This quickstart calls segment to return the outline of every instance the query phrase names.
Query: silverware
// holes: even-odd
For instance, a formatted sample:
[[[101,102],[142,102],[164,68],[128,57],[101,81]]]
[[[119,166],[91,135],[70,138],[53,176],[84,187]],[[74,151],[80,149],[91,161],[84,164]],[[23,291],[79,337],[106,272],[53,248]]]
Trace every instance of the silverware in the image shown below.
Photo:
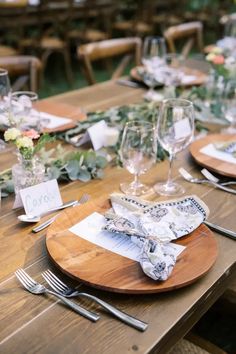
[[[74,200],[67,202],[59,206],[46,211],[39,215],[31,215],[23,214],[18,216],[18,218],[20,221],[27,222],[36,222],[40,221],[41,217],[50,213],[67,208],[68,207],[72,206],[77,203],[77,200]]]
[[[24,287],[27,290],[33,294],[39,295],[48,293],[53,295],[57,297],[74,311],[78,313],[88,319],[95,322],[100,318],[98,315],[92,312],[87,310],[79,305],[70,300],[67,299],[61,295],[57,292],[52,291],[48,289],[43,285],[37,282],[32,278],[22,269],[18,269],[15,273],[16,276],[21,283]]]
[[[220,180],[218,178],[205,168],[201,170],[201,172],[207,179],[220,184],[224,186],[231,185],[236,185],[236,180],[234,181],[230,180],[230,181],[223,182]]]
[[[103,308],[125,323],[141,331],[145,331],[148,325],[144,322],[137,319],[129,315],[104,301],[97,297],[87,293],[80,292],[75,288],[70,288],[64,283],[54,274],[50,270],[46,270],[48,271],[43,272],[42,275],[49,285],[58,293],[66,297],[76,297],[76,296],[89,298],[99,304]]]
[[[54,222],[54,221],[60,213],[57,214],[47,220],[31,230],[35,233],[39,232],[47,227]],[[83,194],[81,198],[72,205],[73,207],[78,205],[86,203],[89,199],[91,197],[87,194]]]
[[[223,235],[231,238],[235,240],[236,240],[236,232],[235,232],[231,230],[226,229],[218,225],[217,225],[205,220],[204,222],[208,227],[217,232]]]
[[[115,81],[117,82],[116,83],[120,85],[126,86],[134,88],[142,88],[145,86],[141,84],[134,81],[129,80],[125,79],[119,79]]]
[[[195,178],[190,174],[184,168],[180,168],[179,171],[179,172],[185,180],[186,180],[192,183],[203,184],[208,184],[222,190],[232,194],[236,194],[236,190],[231,188],[228,188],[223,185],[219,183],[217,183],[213,181],[212,180]]]

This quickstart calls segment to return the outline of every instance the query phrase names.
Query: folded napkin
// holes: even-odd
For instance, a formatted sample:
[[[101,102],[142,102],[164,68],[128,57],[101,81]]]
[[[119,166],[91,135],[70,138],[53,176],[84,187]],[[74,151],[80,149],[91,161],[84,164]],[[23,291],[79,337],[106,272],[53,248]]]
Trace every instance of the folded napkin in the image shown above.
[[[236,157],[236,141],[234,140],[235,141],[222,142],[218,142],[214,143],[214,147],[218,150],[229,154],[233,156],[234,157]]]
[[[123,233],[131,237],[132,242],[140,247],[140,264],[145,274],[155,280],[166,280],[170,275],[176,262],[178,254],[175,244],[169,242],[188,234],[194,230],[207,218],[209,211],[206,205],[197,196],[188,196],[184,198],[158,203],[145,201],[139,198],[116,194],[112,194],[111,199],[112,209],[108,211],[105,215],[107,222],[103,229],[110,232]]]

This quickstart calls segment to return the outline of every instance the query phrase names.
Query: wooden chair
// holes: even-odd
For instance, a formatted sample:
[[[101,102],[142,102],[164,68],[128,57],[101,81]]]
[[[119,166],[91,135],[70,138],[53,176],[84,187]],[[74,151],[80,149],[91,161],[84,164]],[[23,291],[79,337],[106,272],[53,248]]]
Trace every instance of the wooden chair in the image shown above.
[[[54,53],[58,53],[62,55],[65,63],[65,67],[66,75],[69,84],[72,84],[73,78],[71,63],[69,43],[67,36],[68,23],[70,19],[72,8],[72,0],[41,0],[39,6],[39,22],[40,33],[39,38],[37,42],[37,49],[39,50],[42,63],[42,70],[44,71],[47,64],[48,58]],[[45,28],[45,23],[46,19],[49,25]]]
[[[144,37],[153,33],[154,28],[153,27],[153,17],[155,12],[156,2],[153,0],[145,0],[147,1],[138,0],[136,3],[136,8],[134,12],[134,16],[129,20],[120,20],[114,23],[113,28],[116,31],[124,33],[129,36],[135,36]]]
[[[77,45],[80,43],[87,43],[99,41],[108,39],[111,34],[111,26],[110,22],[112,18],[113,14],[114,8],[113,4],[109,4],[105,6],[101,4],[96,0],[86,0],[82,5],[78,6],[77,2],[73,2],[72,17],[75,17],[75,21],[71,24],[74,28],[69,29],[68,33],[68,37],[72,43],[76,43]],[[79,15],[76,18],[76,12]]]
[[[125,68],[129,62],[132,54],[134,55],[136,65],[140,65],[141,51],[141,47],[142,43],[140,38],[136,37],[131,38],[113,39],[82,45],[77,48],[78,58],[82,60],[84,65],[85,73],[87,80],[90,85],[95,84],[96,82],[92,66],[92,62],[99,60],[104,59],[120,56],[123,56],[122,60],[112,75],[112,79],[115,79],[119,77],[123,74]]]
[[[203,44],[202,33],[203,27],[201,22],[196,21],[194,22],[183,23],[176,26],[172,26],[170,27],[164,32],[164,36],[168,44],[170,52],[176,53],[174,52],[178,51],[176,49],[176,41],[186,40],[187,38],[187,42],[183,45],[181,53],[184,57],[187,57],[190,51],[194,45],[195,44],[200,52],[203,52]]]
[[[41,62],[38,58],[31,56],[22,56],[16,55],[18,56],[6,57],[0,57],[0,67],[8,70],[9,75],[11,79],[15,78],[16,80],[12,86],[14,91],[25,89],[32,91],[37,92],[39,87],[40,74],[42,66]]]
[[[228,14],[223,16],[220,18],[219,23],[223,26],[224,30],[224,35],[227,36],[231,36],[235,37],[236,35],[236,13],[231,13],[233,14]]]

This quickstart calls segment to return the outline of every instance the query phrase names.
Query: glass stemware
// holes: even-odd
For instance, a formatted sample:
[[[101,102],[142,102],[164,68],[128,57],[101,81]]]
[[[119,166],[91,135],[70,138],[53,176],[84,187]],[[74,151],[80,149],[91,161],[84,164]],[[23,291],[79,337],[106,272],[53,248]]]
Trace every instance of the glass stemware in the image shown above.
[[[172,181],[172,175],[171,177],[173,159],[177,153],[185,148],[192,140],[194,132],[194,110],[192,102],[182,99],[167,99],[163,101],[160,111],[160,113],[157,125],[157,135],[158,141],[161,145],[169,154],[169,169],[167,182],[162,183],[158,183],[154,186],[154,190],[161,195],[174,196],[184,193],[184,188],[180,185]]]
[[[39,112],[37,109],[38,96],[37,93],[30,91],[17,91],[12,93],[11,98],[12,120],[15,126],[22,130],[26,130],[35,129],[36,131],[40,131],[40,119]]]
[[[224,89],[222,104],[223,102],[222,109],[222,110],[226,120],[230,123],[230,126],[222,130],[223,133],[234,134],[236,133],[236,80],[231,80],[226,83],[225,90]]]
[[[0,124],[4,126],[8,126],[9,124],[10,104],[10,94],[11,90],[9,77],[8,75],[8,71],[0,68]],[[3,140],[0,139],[0,150],[2,150],[5,148],[5,144]]]
[[[151,123],[135,120],[127,123],[124,130],[120,150],[120,154],[123,165],[130,173],[134,175],[134,179],[132,183],[121,183],[120,186],[121,189],[124,193],[138,196],[143,194],[147,192],[150,188],[139,181],[139,176],[149,170],[154,163],[156,159],[157,146],[157,142],[154,125]]]
[[[145,96],[146,99],[151,100],[155,100],[156,94],[154,88],[157,83],[156,76],[156,72],[161,66],[165,65],[166,46],[164,37],[154,37],[150,36],[145,38],[143,46],[142,61],[144,68],[144,72],[143,79],[145,83],[149,88],[148,92]]]

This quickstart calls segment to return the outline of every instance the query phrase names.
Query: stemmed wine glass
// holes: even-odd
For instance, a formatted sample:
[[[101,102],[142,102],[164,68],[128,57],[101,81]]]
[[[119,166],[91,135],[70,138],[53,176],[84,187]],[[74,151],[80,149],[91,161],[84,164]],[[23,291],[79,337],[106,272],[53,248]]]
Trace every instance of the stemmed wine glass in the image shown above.
[[[161,195],[174,196],[184,193],[184,188],[177,183],[173,182],[171,174],[172,170],[172,164],[176,153],[184,149],[192,140],[194,132],[194,110],[192,102],[182,99],[167,99],[163,101],[160,111],[160,113],[157,125],[157,138],[162,147],[169,153],[169,163],[170,163],[167,182],[162,183],[158,183],[154,186],[154,190]]]
[[[151,188],[146,185],[142,184],[139,180],[139,176],[149,170],[154,163],[156,159],[157,146],[157,142],[154,125],[151,123],[143,121],[134,120],[127,123],[124,130],[120,150],[120,154],[123,165],[130,173],[134,175],[134,179],[132,183],[121,183],[120,187],[123,192],[127,194],[139,196],[147,192]]]
[[[156,92],[153,90],[156,85],[156,77],[155,73],[161,66],[165,65],[166,48],[165,39],[162,37],[158,37],[150,36],[145,38],[143,46],[142,59],[142,63],[144,67],[144,71],[143,80],[149,88],[148,92],[146,93],[145,98],[149,100],[155,100],[156,96]]]
[[[8,71],[0,68],[0,118],[1,124],[8,126],[9,125],[10,105],[10,94],[11,90],[9,77],[8,75]],[[0,150],[2,150],[5,148],[5,144],[3,140],[0,139]]]

